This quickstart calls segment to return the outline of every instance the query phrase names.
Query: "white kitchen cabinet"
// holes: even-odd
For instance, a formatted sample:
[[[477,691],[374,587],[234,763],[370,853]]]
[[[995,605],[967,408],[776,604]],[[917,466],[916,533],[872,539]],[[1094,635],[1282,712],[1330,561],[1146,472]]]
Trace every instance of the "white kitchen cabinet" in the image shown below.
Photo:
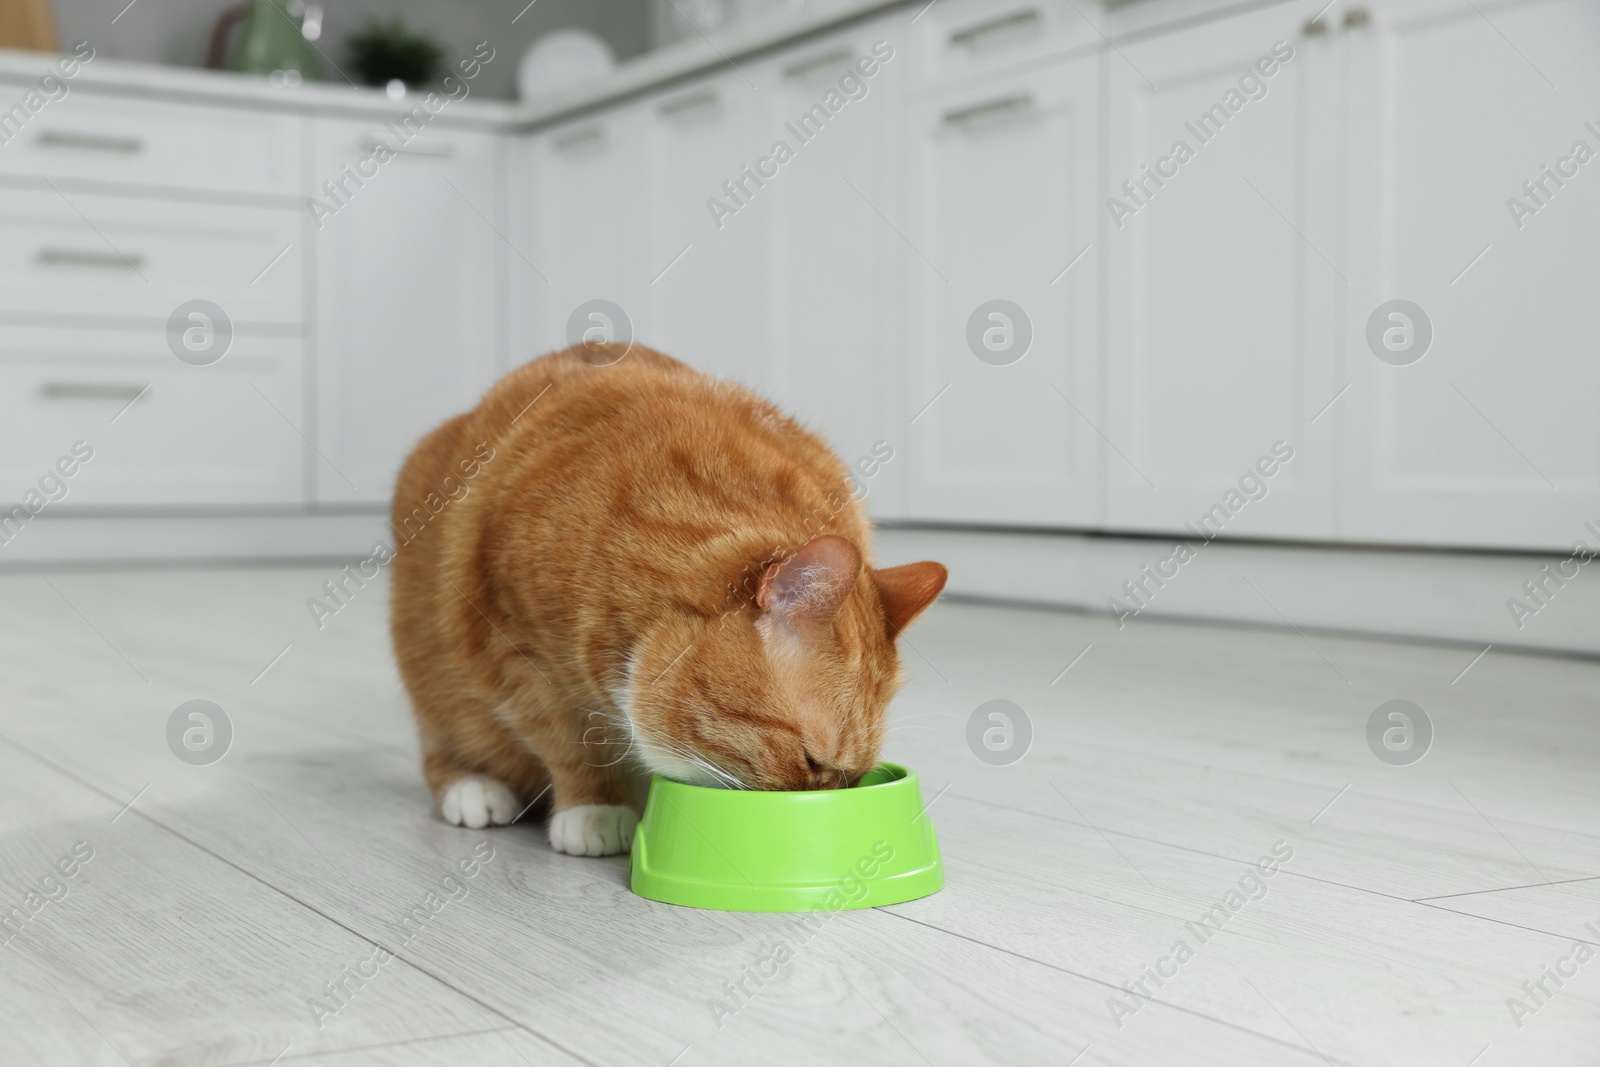
[[[512,184],[513,233],[519,249],[509,257],[513,313],[527,308],[529,344],[514,354],[513,364],[568,346],[567,324],[581,305],[601,299],[624,309],[640,342],[651,343],[651,338],[637,334],[649,280],[644,271],[646,241],[644,200],[649,180],[644,160],[644,108],[638,105],[626,105],[537,133],[516,148],[519,165]]]
[[[305,233],[316,249],[316,355],[317,383],[315,493],[318,502],[379,504],[389,500],[400,465],[419,438],[448,417],[472,407],[494,378],[497,366],[495,313],[500,222],[495,221],[495,174],[500,162],[494,134],[460,130],[429,130],[403,144],[381,123],[325,118],[317,120],[314,171],[318,195],[325,204],[333,204],[322,183],[339,180],[345,164],[355,170],[380,141],[401,149],[358,187],[351,182],[338,212],[307,223]]]
[[[1329,539],[1334,533],[1335,414],[1321,410],[1338,393],[1336,316],[1349,282],[1338,225],[1335,177],[1338,84],[1328,36],[1302,33],[1304,13],[1285,4],[1126,44],[1101,56],[1109,77],[1107,190],[1097,206],[1110,309],[1106,332],[1106,526],[1112,530],[1181,534],[1188,522],[1207,534]]]
[[[906,443],[905,424],[899,417],[891,351],[896,323],[888,302],[888,241],[897,239],[874,210],[886,202],[887,142],[907,61],[887,43],[888,28],[875,23],[848,33],[826,37],[747,69],[762,91],[755,130],[747,142],[752,153],[768,155],[779,141],[795,151],[791,161],[766,165],[772,175],[744,209],[725,221],[725,230],[744,229],[758,254],[751,272],[751,345],[765,363],[758,378],[783,409],[823,435],[854,473],[871,513],[879,519],[899,516],[900,450]],[[831,100],[840,108],[802,143],[796,131],[799,118]]]
[[[720,227],[707,201],[730,202],[722,184],[738,179],[742,165],[755,164],[767,134],[752,140],[759,91],[738,71],[728,71],[648,97],[643,102],[644,152],[635,165],[645,168],[649,177],[645,197],[644,309],[636,321],[638,336],[645,343],[713,375],[760,387],[762,361],[751,345],[753,227],[737,225],[738,217],[721,219]],[[761,194],[757,192],[739,212],[759,210]]]
[[[1600,39],[1600,9],[1582,0],[1555,0],[1484,7],[1461,0],[1373,4],[1369,21],[1340,35],[1346,55],[1351,145],[1346,166],[1352,243],[1349,294],[1342,325],[1346,452],[1343,536],[1352,541],[1563,550],[1586,534],[1582,525],[1600,514],[1600,300],[1600,267],[1593,244],[1600,227],[1600,160],[1579,165],[1570,157],[1576,141],[1600,152],[1600,115],[1590,106],[1600,95],[1593,45]],[[1397,298],[1415,303],[1431,323],[1432,343],[1417,361],[1397,365],[1377,359],[1366,340],[1368,319],[1379,305]],[[1522,185],[1544,179],[1544,207],[1517,219],[1507,201],[1536,205]],[[1560,186],[1544,176],[1546,166],[1570,171]]]
[[[1091,526],[1101,517],[1097,496],[1098,406],[1096,239],[1100,114],[1096,64],[1092,56],[912,100],[902,110],[893,181],[900,194],[862,222],[888,228],[897,286],[892,292],[895,354],[901,373],[896,464],[903,464],[905,514],[909,519],[994,525]],[[969,344],[969,327],[982,304],[1004,299],[1022,310],[1022,317],[1000,311],[977,314],[978,349]],[[1024,350],[1024,319],[1031,324],[1031,341]],[[984,337],[1004,351],[989,352]]]
[[[66,483],[63,497],[45,506],[55,516],[101,507],[157,508],[303,504],[304,417],[302,343],[296,338],[235,334],[224,356],[208,366],[193,366],[174,357],[163,331],[0,325],[0,475],[16,494],[34,485],[80,439],[94,455]]]

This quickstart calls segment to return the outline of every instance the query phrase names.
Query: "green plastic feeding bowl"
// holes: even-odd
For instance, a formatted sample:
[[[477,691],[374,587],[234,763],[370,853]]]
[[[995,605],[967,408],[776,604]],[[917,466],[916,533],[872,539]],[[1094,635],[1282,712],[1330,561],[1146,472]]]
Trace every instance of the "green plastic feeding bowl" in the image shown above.
[[[719,910],[767,912],[835,911],[900,903],[932,894],[945,884],[934,828],[924,809],[918,778],[902,766],[883,763],[850,789],[811,791],[754,791],[707,788],[654,777],[631,852],[631,886],[642,897],[671,904]]]

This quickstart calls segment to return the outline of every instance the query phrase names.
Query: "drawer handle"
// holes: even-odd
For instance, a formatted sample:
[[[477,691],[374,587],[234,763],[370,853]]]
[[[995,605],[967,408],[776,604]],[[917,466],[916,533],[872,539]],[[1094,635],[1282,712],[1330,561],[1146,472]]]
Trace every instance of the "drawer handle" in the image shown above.
[[[714,89],[707,89],[662,103],[658,110],[662,117],[678,117],[690,112],[714,106],[720,101],[719,93]]]
[[[45,147],[79,149],[126,154],[136,154],[142,151],[143,143],[139,139],[105,135],[85,134],[57,131],[45,131],[38,138],[38,144]]]
[[[996,33],[1037,25],[1042,18],[1038,8],[1028,8],[973,25],[950,34],[949,40],[952,45],[970,48],[984,38]]]
[[[36,258],[41,265],[64,266],[71,266],[138,271],[144,261],[142,256],[125,256],[113,253],[90,252],[66,249],[45,248],[39,251]]]
[[[604,128],[598,124],[592,124],[585,127],[565,133],[555,138],[553,142],[554,149],[558,151],[569,151],[580,146],[602,140],[604,136]]]
[[[130,402],[141,396],[148,389],[148,385],[86,382],[51,381],[41,384],[40,397],[47,400],[114,400]]]
[[[847,45],[794,63],[784,68],[782,73],[785,78],[792,80],[799,79],[820,69],[840,66],[850,63],[855,57],[855,50]]]
[[[1029,93],[1022,93],[946,112],[943,116],[943,123],[953,126],[963,126],[982,119],[1029,111],[1034,107],[1034,97]]]
[[[396,154],[438,157],[450,157],[454,155],[454,144],[448,141],[415,139],[397,146],[378,136],[370,136],[362,142],[362,148],[369,153],[374,152],[381,148]]]

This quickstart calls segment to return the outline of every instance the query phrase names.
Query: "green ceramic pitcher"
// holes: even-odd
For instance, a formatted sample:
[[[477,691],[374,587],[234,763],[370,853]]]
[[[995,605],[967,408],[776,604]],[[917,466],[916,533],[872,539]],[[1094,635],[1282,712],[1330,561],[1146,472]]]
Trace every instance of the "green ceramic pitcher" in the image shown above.
[[[295,71],[305,80],[319,80],[322,75],[320,57],[307,39],[303,29],[306,6],[301,0],[254,0],[229,57],[228,65],[233,71],[261,74]]]

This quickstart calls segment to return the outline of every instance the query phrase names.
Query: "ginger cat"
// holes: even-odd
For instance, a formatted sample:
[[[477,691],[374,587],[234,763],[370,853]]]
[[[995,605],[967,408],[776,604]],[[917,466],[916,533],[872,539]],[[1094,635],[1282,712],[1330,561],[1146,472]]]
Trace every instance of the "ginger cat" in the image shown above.
[[[947,570],[932,561],[879,570],[870,564],[869,527],[843,466],[823,442],[758,397],[647,349],[588,346],[544,356],[508,374],[472,409],[423,438],[399,475],[392,518],[403,544],[394,553],[391,626],[397,659],[418,720],[426,777],[447,822],[474,827],[511,822],[548,788],[553,794],[549,833],[553,848],[570,854],[610,855],[631,847],[639,769],[709,786],[791,790],[847,787],[878,763],[889,700],[901,683],[895,637],[942,591]]]

